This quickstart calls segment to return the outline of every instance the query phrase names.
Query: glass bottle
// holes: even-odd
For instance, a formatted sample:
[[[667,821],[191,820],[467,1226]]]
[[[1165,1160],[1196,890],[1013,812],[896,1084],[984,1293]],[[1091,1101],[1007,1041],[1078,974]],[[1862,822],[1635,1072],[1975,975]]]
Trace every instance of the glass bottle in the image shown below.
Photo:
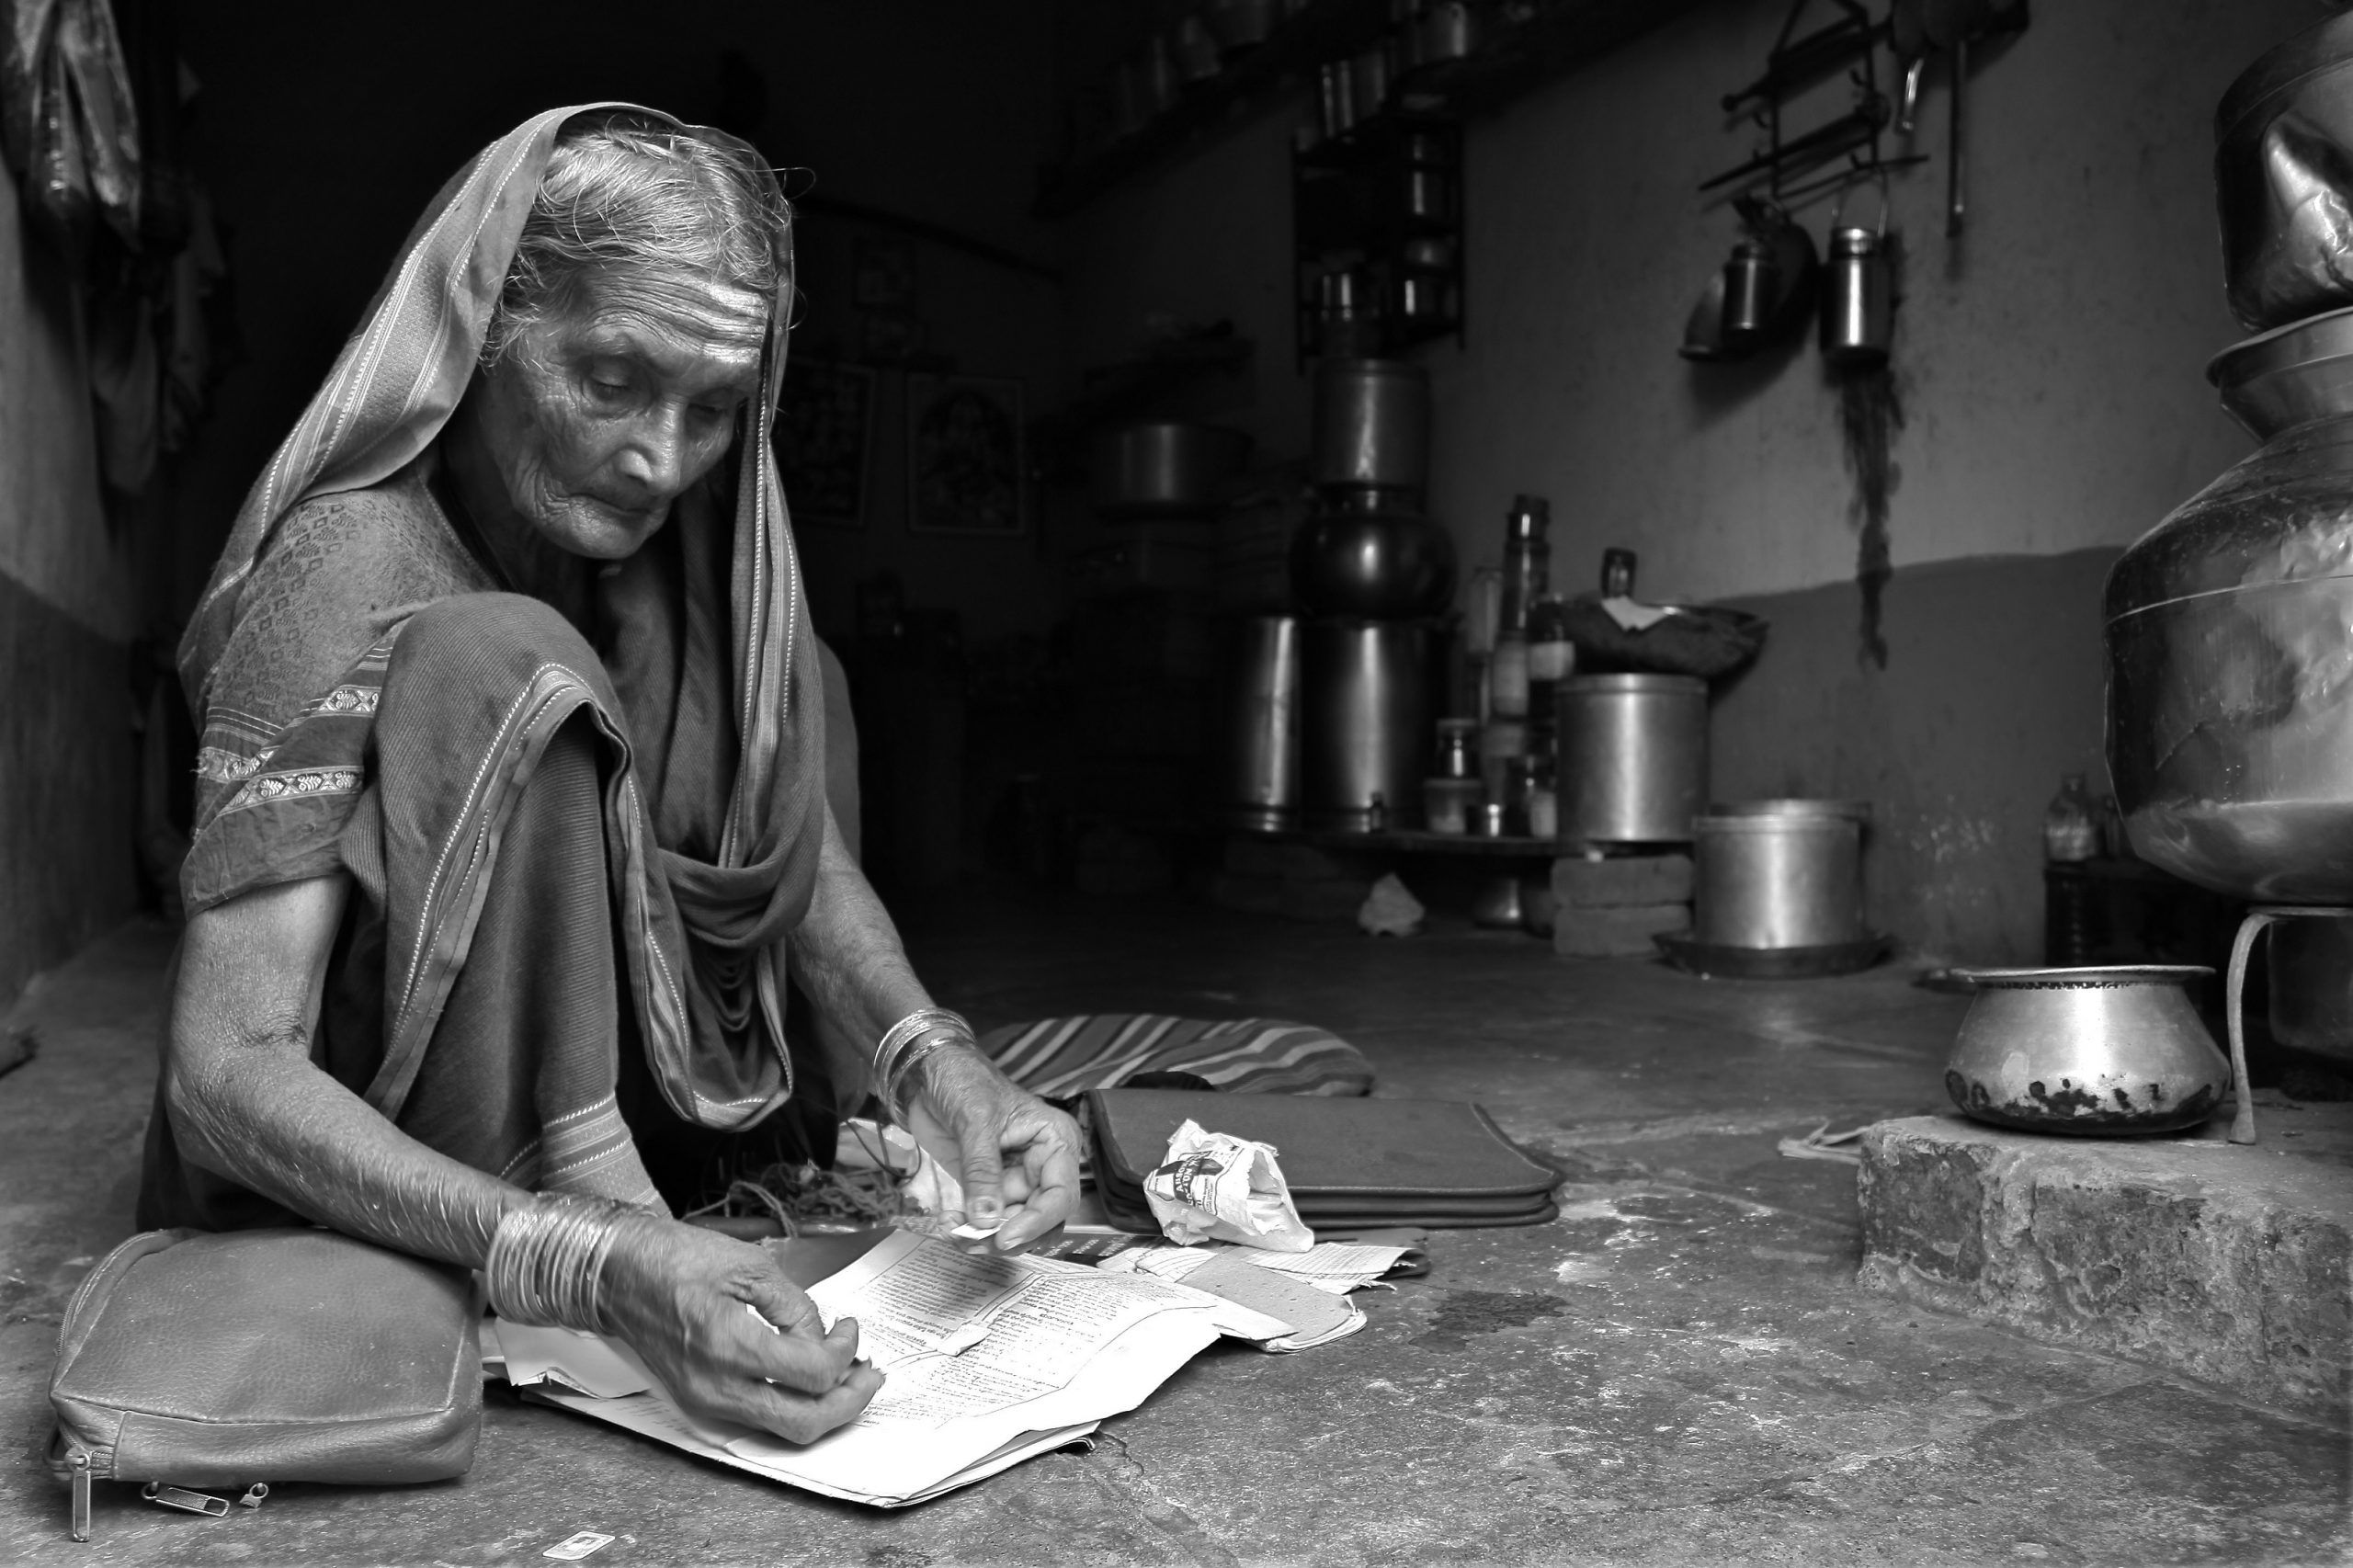
[[[1530,667],[1529,644],[1521,632],[1506,630],[1498,637],[1489,671],[1489,710],[1497,717],[1525,718],[1530,710]]]
[[[1556,687],[1574,673],[1575,649],[1569,637],[1567,608],[1560,597],[1549,595],[1538,598],[1530,610],[1527,633],[1529,713],[1541,722],[1552,716]]]
[[[2074,864],[2094,859],[2099,855],[2101,836],[2099,820],[2086,789],[2085,774],[2072,772],[2063,777],[2063,786],[2047,809],[2042,828],[2047,863]]]
[[[1499,631],[1526,632],[1529,614],[1536,599],[1549,591],[1549,503],[1544,497],[1524,494],[1516,496],[1506,520]]]
[[[1600,594],[1603,598],[1631,598],[1634,593],[1638,558],[1635,551],[1620,547],[1613,547],[1604,551],[1600,580]]]

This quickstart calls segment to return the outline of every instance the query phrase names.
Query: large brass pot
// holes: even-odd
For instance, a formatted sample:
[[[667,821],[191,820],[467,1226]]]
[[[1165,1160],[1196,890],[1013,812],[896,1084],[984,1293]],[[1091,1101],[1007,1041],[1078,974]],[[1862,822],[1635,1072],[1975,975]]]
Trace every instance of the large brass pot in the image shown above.
[[[2105,593],[2109,765],[2133,848],[2144,858],[2205,887],[2248,900],[2298,903],[2353,903],[2353,378],[2338,373],[2353,351],[2353,310],[2286,327],[2228,350],[2210,369],[2228,407],[2267,444],[2211,483],[2127,551],[2111,572]]]

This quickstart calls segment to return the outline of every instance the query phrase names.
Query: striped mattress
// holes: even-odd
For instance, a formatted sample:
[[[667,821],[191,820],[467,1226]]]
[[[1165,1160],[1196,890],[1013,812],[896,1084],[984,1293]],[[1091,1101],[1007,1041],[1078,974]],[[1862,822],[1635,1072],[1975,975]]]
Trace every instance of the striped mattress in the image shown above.
[[[1188,1072],[1225,1091],[1336,1096],[1370,1095],[1374,1078],[1370,1063],[1356,1047],[1314,1026],[1267,1018],[1208,1020],[1144,1014],[1101,1014],[1048,1019],[992,1029],[981,1037],[980,1047],[1016,1082],[1044,1097],[1063,1098],[1121,1083],[1142,1072]]]

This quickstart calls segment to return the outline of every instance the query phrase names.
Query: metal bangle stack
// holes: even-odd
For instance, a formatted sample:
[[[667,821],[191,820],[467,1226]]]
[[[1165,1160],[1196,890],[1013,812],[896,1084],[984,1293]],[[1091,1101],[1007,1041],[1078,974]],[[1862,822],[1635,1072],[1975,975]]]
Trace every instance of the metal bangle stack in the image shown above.
[[[870,1064],[870,1084],[886,1119],[904,1122],[901,1094],[914,1067],[949,1044],[976,1044],[976,1038],[969,1022],[960,1015],[947,1009],[926,1008],[911,1013],[895,1023],[878,1041]]]

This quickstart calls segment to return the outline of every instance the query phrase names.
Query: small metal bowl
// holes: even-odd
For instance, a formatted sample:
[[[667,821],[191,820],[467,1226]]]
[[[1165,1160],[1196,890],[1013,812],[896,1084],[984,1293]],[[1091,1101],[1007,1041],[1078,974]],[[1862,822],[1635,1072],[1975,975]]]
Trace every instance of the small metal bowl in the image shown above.
[[[2095,968],[1973,969],[1956,971],[1976,987],[1945,1075],[1949,1094],[1966,1115],[1989,1123],[2033,1131],[2103,1135],[2162,1132],[2196,1126],[2213,1116],[2231,1088],[2231,1068],[2200,1017],[2186,988],[2215,972],[2204,966],[2117,966]]]

